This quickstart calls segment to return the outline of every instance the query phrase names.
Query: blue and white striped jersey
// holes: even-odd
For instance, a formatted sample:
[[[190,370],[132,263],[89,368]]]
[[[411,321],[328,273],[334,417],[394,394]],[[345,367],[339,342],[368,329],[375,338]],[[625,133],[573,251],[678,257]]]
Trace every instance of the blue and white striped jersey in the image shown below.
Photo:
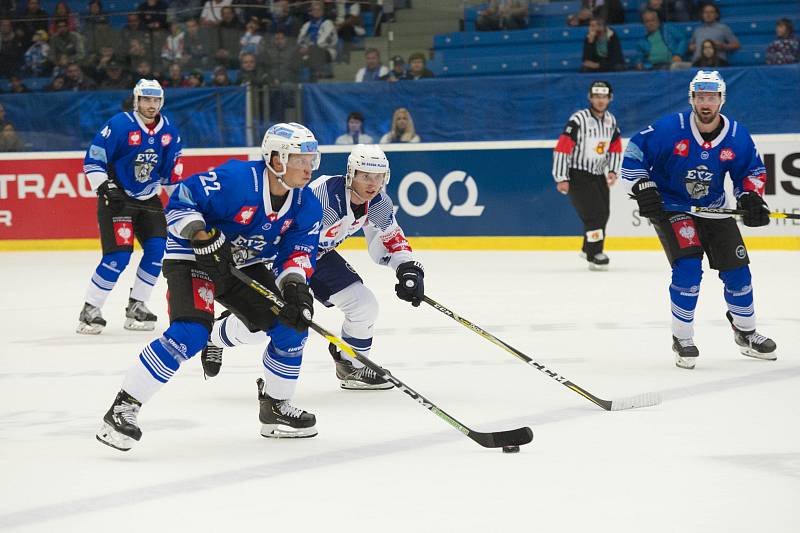
[[[388,195],[383,190],[367,205],[365,214],[359,218],[355,218],[350,202],[351,192],[345,185],[345,176],[321,176],[311,182],[309,186],[322,205],[322,225],[319,241],[319,255],[334,249],[352,235],[363,229],[367,242],[369,254],[376,263],[389,266],[394,269],[404,262],[414,260],[411,247],[394,216],[394,206]]]
[[[214,170],[194,175],[180,182],[170,198],[166,211],[168,230],[165,259],[194,260],[194,255],[188,240],[180,232],[192,221],[202,221],[207,229],[218,228],[233,245],[235,262],[240,266],[260,262],[272,263],[278,282],[293,271],[307,279],[311,277],[316,262],[322,213],[320,203],[308,187],[290,190],[283,206],[277,211],[272,209],[266,166],[263,160],[257,161],[230,160]]]
[[[94,191],[105,181],[110,178],[131,197],[140,200],[145,200],[158,194],[162,185],[170,185],[175,180],[179,180],[182,167],[180,160],[182,147],[182,140],[179,132],[164,113],[160,114],[158,122],[153,129],[148,128],[137,114],[132,112],[121,112],[112,117],[95,136],[86,154],[84,161],[84,172]]]

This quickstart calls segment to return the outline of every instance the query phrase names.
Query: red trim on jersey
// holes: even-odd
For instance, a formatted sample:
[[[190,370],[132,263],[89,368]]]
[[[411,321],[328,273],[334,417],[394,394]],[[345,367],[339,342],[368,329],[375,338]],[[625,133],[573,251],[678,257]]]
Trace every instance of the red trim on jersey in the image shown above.
[[[400,229],[396,229],[395,231],[387,235],[380,237],[385,248],[389,253],[393,253],[401,251],[406,251],[410,252],[413,250]]]
[[[618,136],[612,141],[609,149],[609,153],[621,153],[622,151],[622,145],[620,137]]]
[[[747,176],[743,181],[742,189],[749,192],[750,191],[755,192],[761,196],[763,196],[764,190],[766,183],[766,176],[765,172],[760,174]]]
[[[558,140],[558,142],[555,148],[556,152],[567,154],[571,154],[575,146],[575,141],[569,136],[565,134],[561,134]]]
[[[171,181],[173,183],[180,181],[184,179],[183,172],[183,162],[181,157],[177,157],[175,161],[172,172]]]
[[[301,268],[305,273],[307,279],[311,277],[313,273],[313,268],[309,254],[304,252],[293,252],[283,265],[283,270],[286,270],[290,268]]]

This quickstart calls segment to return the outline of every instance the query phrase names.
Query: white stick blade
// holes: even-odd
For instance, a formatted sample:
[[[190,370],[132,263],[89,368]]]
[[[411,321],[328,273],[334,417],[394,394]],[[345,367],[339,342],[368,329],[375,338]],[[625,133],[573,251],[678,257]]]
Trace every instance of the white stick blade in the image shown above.
[[[614,400],[612,402],[611,411],[614,411],[654,406],[661,403],[661,397],[656,393],[645,393],[635,396]]]

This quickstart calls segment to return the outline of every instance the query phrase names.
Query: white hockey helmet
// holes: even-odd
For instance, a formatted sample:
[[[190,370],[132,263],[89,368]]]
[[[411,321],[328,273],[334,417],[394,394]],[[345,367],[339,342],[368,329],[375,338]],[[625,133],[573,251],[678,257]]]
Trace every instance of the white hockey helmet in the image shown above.
[[[385,186],[389,183],[390,177],[390,171],[388,159],[382,149],[377,145],[372,145],[358,144],[353,149],[348,157],[347,164],[347,169],[345,179],[347,187],[351,187],[355,172],[359,170],[369,173],[385,173],[383,185]]]
[[[134,111],[138,111],[138,99],[143,96],[150,97],[160,98],[161,101],[158,108],[159,111],[163,107],[165,98],[163,89],[159,82],[155,80],[151,80],[142,78],[136,84],[133,90],[133,107]]]
[[[702,70],[697,73],[689,84],[688,97],[690,105],[694,108],[693,97],[694,93],[699,92],[719,92],[721,97],[720,110],[726,101],[726,86],[725,82],[718,71],[704,71]]]
[[[313,154],[312,171],[319,169],[320,159],[320,154],[317,140],[312,132],[300,123],[279,123],[272,126],[267,130],[263,138],[261,149],[263,158],[268,168],[280,178],[285,174],[290,154]],[[284,170],[278,173],[271,165],[271,155],[277,152]]]

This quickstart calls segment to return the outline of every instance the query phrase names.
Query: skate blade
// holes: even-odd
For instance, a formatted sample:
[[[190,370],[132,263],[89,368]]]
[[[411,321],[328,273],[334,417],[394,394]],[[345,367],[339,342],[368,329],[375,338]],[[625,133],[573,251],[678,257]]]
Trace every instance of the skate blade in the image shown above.
[[[134,331],[153,331],[155,328],[155,322],[144,322],[129,318],[126,318],[124,325],[124,329]]]
[[[80,321],[77,326],[75,331],[79,334],[92,335],[97,335],[101,333],[105,326],[93,324],[87,324]]]
[[[685,369],[694,369],[696,364],[696,357],[684,358],[676,354],[675,359],[675,363],[677,367]]]
[[[107,423],[105,421],[96,434],[96,439],[100,442],[108,446],[121,451],[129,451],[137,441],[125,435],[120,433]]]
[[[261,435],[266,438],[308,438],[316,436],[318,434],[316,427],[304,428],[292,428],[289,426],[278,424],[262,424],[261,429]]]
[[[589,270],[594,271],[608,271],[608,265],[598,265],[593,263],[589,263]]]
[[[388,382],[380,384],[368,384],[360,381],[352,380],[340,380],[340,385],[341,389],[348,390],[388,390],[394,388],[394,385],[392,383]]]
[[[762,353],[747,347],[740,347],[740,353],[748,357],[764,360],[772,361],[777,360],[777,352]]]

